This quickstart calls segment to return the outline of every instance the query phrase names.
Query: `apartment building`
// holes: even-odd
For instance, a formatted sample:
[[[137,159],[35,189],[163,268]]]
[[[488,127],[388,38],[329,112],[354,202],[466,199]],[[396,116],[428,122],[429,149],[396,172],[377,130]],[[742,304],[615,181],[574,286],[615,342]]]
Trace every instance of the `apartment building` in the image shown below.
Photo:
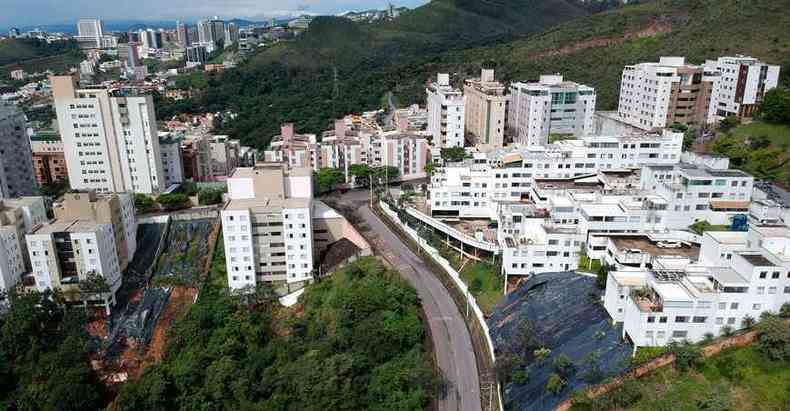
[[[210,139],[206,136],[187,136],[181,143],[181,150],[184,172],[184,177],[186,180],[199,181],[211,181],[212,179]]]
[[[30,136],[30,142],[35,178],[39,185],[50,184],[67,181],[68,175],[65,159],[63,142],[60,140],[60,136],[54,132],[40,132]]]
[[[428,121],[428,110],[421,108],[417,104],[404,108],[395,110],[394,121],[398,130],[402,132],[410,131],[411,132],[425,131],[427,129]]]
[[[451,147],[463,147],[465,143],[465,98],[461,91],[451,86],[449,74],[441,73],[437,75],[437,81],[431,84],[426,88],[428,116],[428,125],[427,130],[432,137],[432,143],[434,147],[444,148]]]
[[[163,173],[153,100],[150,95],[140,95],[99,87],[79,88],[73,76],[51,76],[51,81],[60,134],[64,144],[66,162],[71,187],[78,190],[94,190],[100,193],[123,192],[128,191],[147,194],[157,194],[166,188]]]
[[[639,168],[648,164],[661,164],[670,165],[680,162],[683,134],[665,130],[661,134],[653,133],[619,136],[588,136],[575,140],[564,140],[547,146],[521,146],[498,150],[488,153],[474,153],[472,158],[459,163],[444,165],[432,175],[430,189],[430,207],[433,216],[440,217],[495,218],[498,204],[504,202],[518,202],[529,197],[537,179],[566,179],[587,175],[594,175],[600,171],[611,171]]]
[[[790,242],[790,230],[784,226],[768,226],[752,225],[747,233],[725,233],[707,232],[703,234],[699,262],[679,269],[664,269],[660,267],[644,270],[622,270],[609,272],[604,299],[604,306],[614,321],[623,324],[623,337],[632,341],[635,346],[663,346],[672,341],[687,340],[694,342],[702,340],[706,334],[721,335],[725,327],[736,329],[744,327],[745,318],[757,319],[764,311],[775,312],[785,303],[790,302],[790,279],[788,275]]]
[[[697,221],[704,220],[712,224],[730,224],[735,215],[749,213],[751,199],[754,183],[754,177],[739,170],[710,168],[705,166],[685,163],[671,165],[649,165],[643,168],[640,183],[643,189],[651,191],[662,198],[665,204],[665,209],[660,211],[665,227],[672,229],[683,229]]]
[[[549,143],[549,134],[569,135],[579,137],[592,134],[594,127],[594,120],[596,97],[594,88],[573,82],[565,81],[561,75],[541,75],[538,82],[515,82],[510,85],[507,118],[507,129],[516,144],[528,146],[541,146]]]
[[[0,198],[7,198],[33,195],[36,188],[36,182],[32,160],[32,155],[28,137],[26,133],[26,122],[24,114],[17,106],[0,101],[0,142],[3,146],[0,150]]]
[[[508,98],[505,94],[505,85],[495,80],[493,69],[482,69],[480,78],[466,80],[464,88],[465,104],[465,129],[474,139],[476,144],[488,148],[499,148],[505,145],[504,137]]]
[[[232,174],[239,164],[239,158],[240,144],[238,140],[232,140],[224,135],[217,135],[212,137],[210,144],[211,154],[211,166],[212,174],[215,179],[224,179]]]
[[[707,60],[704,65],[706,71],[718,73],[719,78],[713,89],[712,122],[721,120],[729,116],[735,116],[742,120],[747,120],[752,118],[765,93],[770,90],[777,87],[780,70],[780,66],[767,64],[755,58],[746,56],[721,57],[716,60]]]
[[[2,200],[0,212],[0,295],[4,291],[12,289],[23,280],[24,273],[29,272],[31,266],[28,256],[27,247],[25,241],[25,235],[31,232],[37,225],[46,221],[46,211],[43,197],[22,197],[22,198]]]
[[[254,285],[258,282],[289,283],[303,283],[312,280],[313,276],[312,173],[308,168],[288,168],[281,164],[268,163],[249,168],[238,168],[227,182],[229,201],[221,213],[224,243],[227,263],[229,288],[239,289]]]
[[[704,125],[713,121],[711,109],[714,104],[714,91],[719,80],[717,71],[706,67],[687,64],[684,57],[661,57],[658,61],[626,66],[622,72],[618,114],[621,121],[644,130],[657,130],[675,123],[690,125]]]
[[[109,315],[109,307],[115,304],[115,295],[121,284],[121,271],[112,224],[102,224],[88,220],[56,220],[52,222],[39,225],[25,238],[32,267],[32,280],[36,289],[42,291],[49,289],[59,289],[70,302],[104,306]],[[106,293],[87,295],[81,294],[80,285],[93,275],[101,276],[109,286],[110,291]]]
[[[286,123],[281,126],[281,134],[273,137],[269,145],[269,149],[264,151],[264,162],[284,162],[291,167],[300,168],[304,167],[315,168],[318,163],[317,144],[317,139],[315,134],[295,134],[293,123]]]
[[[108,224],[112,227],[117,258],[120,269],[124,270],[132,259],[136,250],[136,241],[137,225],[135,215],[133,194],[127,193],[115,193],[98,195],[93,191],[86,192],[70,192],[65,194],[60,202],[53,205],[53,211],[56,219],[64,221],[79,220],[92,221],[98,224]]]
[[[173,135],[169,133],[159,134],[159,143],[162,165],[163,175],[166,188],[175,184],[179,184],[185,182],[184,173],[184,163],[181,146],[183,139],[182,137]]]

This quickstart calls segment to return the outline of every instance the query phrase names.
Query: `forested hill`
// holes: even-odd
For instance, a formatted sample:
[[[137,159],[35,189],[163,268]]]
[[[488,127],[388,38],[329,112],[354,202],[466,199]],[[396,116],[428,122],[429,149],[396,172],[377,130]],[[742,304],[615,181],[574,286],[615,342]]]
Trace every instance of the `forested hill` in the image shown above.
[[[662,55],[681,55],[696,63],[725,54],[749,54],[784,66],[790,49],[790,0],[655,0],[590,15],[589,10],[576,1],[540,0],[435,0],[390,23],[362,25],[338,18],[316,18],[308,31],[296,41],[278,44],[261,52],[236,70],[182,82],[182,86],[198,85],[201,91],[197,98],[178,107],[164,105],[162,115],[172,114],[175,109],[220,110],[230,108],[241,113],[237,120],[224,124],[220,131],[242,139],[244,143],[264,147],[283,121],[294,121],[299,130],[317,133],[329,126],[332,119],[347,113],[379,108],[384,92],[394,91],[399,104],[424,103],[424,84],[439,71],[454,73],[455,81],[477,74],[482,66],[495,67],[499,78],[506,81],[533,79],[543,73],[562,73],[569,79],[589,84],[598,88],[598,109],[613,109],[616,104],[621,70],[624,65],[655,60]]]
[[[237,69],[214,75],[199,74],[178,82],[180,86],[200,89],[194,100],[173,105],[160,104],[159,119],[180,111],[232,109],[241,113],[237,120],[224,126],[221,131],[242,139],[245,143],[264,147],[283,121],[294,121],[298,130],[316,132],[329,125],[332,119],[347,113],[377,108],[385,91],[392,90],[400,94],[414,94],[426,78],[419,67],[436,59],[449,50],[490,44],[536,33],[564,21],[587,15],[591,12],[575,0],[436,0],[405,13],[393,22],[362,24],[335,17],[319,17],[314,19],[308,31],[293,41],[280,43],[261,51]]]

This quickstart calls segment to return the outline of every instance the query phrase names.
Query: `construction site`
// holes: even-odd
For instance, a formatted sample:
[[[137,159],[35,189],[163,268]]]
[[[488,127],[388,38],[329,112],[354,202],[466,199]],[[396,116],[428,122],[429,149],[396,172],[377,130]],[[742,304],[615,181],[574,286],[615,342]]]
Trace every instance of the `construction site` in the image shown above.
[[[180,219],[175,215],[160,217],[158,221],[145,222],[138,225],[137,250],[124,275],[122,288],[118,293],[118,302],[110,317],[95,319],[90,326],[90,332],[99,340],[101,349],[92,363],[109,387],[140,375],[147,364],[161,360],[166,345],[167,331],[174,320],[184,313],[193,304],[206,277],[219,231],[219,220],[215,218]]]

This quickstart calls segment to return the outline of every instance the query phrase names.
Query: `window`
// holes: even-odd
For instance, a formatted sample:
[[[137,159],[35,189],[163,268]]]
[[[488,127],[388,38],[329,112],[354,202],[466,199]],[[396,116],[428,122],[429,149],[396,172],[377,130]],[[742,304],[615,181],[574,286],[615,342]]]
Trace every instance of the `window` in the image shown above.
[[[669,317],[663,316],[659,318],[659,323],[667,323],[667,318]]]
[[[776,294],[777,292],[777,287],[773,286],[770,286],[768,290],[768,294]]]
[[[655,322],[655,318],[654,316],[650,316],[647,318],[647,322],[649,323],[653,323]]]
[[[736,318],[734,317],[729,317],[727,321],[728,326],[729,325],[731,325],[735,324]]]
[[[761,279],[765,279],[767,275],[767,272],[764,271],[759,273],[759,278]]]
[[[759,295],[763,295],[765,292],[765,287],[763,286],[759,286],[761,287],[757,287],[757,294]]]
[[[676,316],[675,318],[675,322],[678,323],[684,323],[688,322],[688,317],[686,316]]]
[[[716,325],[722,325],[724,320],[724,318],[722,317],[717,317],[715,321]]]
[[[707,317],[701,316],[694,316],[692,321],[695,323],[704,323],[707,321]]]
[[[739,303],[735,302],[733,302],[732,304],[731,302],[730,309],[734,310],[738,309],[739,305]]]
[[[761,304],[753,304],[753,310],[760,310],[761,306]]]
[[[718,309],[721,310],[722,310],[726,309],[727,305],[727,303],[725,302],[720,302],[718,305]]]
[[[673,331],[672,336],[674,338],[686,338],[687,336],[687,331],[681,330],[675,330],[677,331]]]
[[[776,271],[774,271],[771,278],[774,279],[778,279],[780,276],[780,272]]]

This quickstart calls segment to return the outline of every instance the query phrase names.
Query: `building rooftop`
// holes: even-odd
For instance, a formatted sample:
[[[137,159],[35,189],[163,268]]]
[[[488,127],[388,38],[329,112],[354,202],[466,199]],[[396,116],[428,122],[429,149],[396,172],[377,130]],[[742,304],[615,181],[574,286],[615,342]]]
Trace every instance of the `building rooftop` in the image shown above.
[[[766,266],[771,267],[778,266],[774,262],[764,255],[760,253],[746,252],[742,252],[737,254],[744,258],[747,262],[753,266]]]
[[[269,199],[271,198],[256,198],[252,199],[235,199],[228,202],[224,209],[227,210],[237,210],[258,209],[263,208],[265,212],[278,212],[283,209],[296,208],[308,208],[311,204],[311,199],[307,198]]]
[[[727,267],[712,267],[709,271],[713,278],[724,286],[747,284],[750,283],[738,274],[735,270]]]
[[[718,244],[739,245],[745,245],[747,241],[748,236],[748,232],[722,231],[707,231],[703,233],[704,236],[708,236],[715,240]]]
[[[614,235],[609,237],[619,250],[638,250],[656,257],[661,256],[666,256],[685,257],[690,259],[694,259],[698,258],[700,250],[699,246],[695,244],[684,242],[675,242],[672,247],[662,247],[662,244],[669,244],[673,241],[661,241],[652,239],[645,235]],[[679,247],[674,246],[679,244]]]
[[[666,283],[655,283],[651,285],[654,289],[661,297],[665,301],[693,301],[693,299],[683,287],[677,283],[673,282],[668,282]]]
[[[41,225],[33,229],[33,234],[51,234],[63,232],[74,233],[92,232],[96,230],[100,224],[89,220],[54,220],[52,221]]]
[[[639,287],[644,285],[646,281],[646,272],[642,271],[628,272],[630,271],[612,271],[608,274],[621,286],[635,287]]]

